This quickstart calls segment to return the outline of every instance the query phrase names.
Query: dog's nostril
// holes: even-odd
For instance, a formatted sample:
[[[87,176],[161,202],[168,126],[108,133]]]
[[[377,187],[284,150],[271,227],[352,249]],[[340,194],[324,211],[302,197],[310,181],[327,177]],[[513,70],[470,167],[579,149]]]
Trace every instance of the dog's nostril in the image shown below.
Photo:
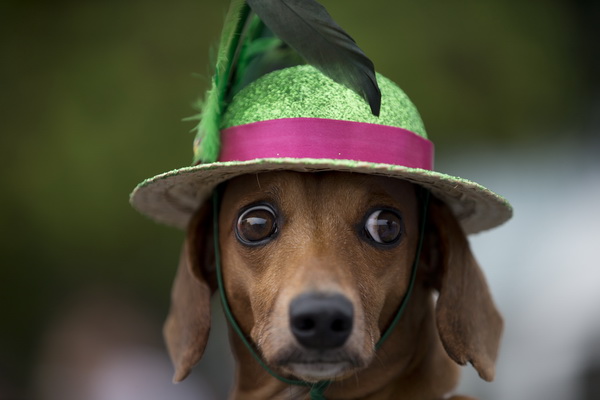
[[[342,346],[351,334],[353,321],[353,308],[352,303],[342,295],[327,295],[316,293],[307,293],[295,298],[290,305],[289,311],[291,331],[300,344],[308,348],[325,350]]]
[[[307,331],[315,328],[315,324],[316,325],[314,320],[310,318],[297,318],[293,323],[296,328],[301,331]]]
[[[341,332],[345,331],[349,329],[348,325],[348,321],[343,319],[335,319],[332,323],[331,325],[331,329],[336,332]]]

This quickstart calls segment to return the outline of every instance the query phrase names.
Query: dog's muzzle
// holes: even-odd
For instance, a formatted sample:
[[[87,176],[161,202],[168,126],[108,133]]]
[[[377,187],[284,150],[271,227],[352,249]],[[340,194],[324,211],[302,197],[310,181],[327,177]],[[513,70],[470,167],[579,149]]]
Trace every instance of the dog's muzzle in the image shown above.
[[[345,297],[339,294],[306,293],[296,297],[289,305],[289,319],[291,331],[296,339],[303,347],[313,350],[329,350],[338,348],[344,345],[352,332],[354,312],[352,303]]]

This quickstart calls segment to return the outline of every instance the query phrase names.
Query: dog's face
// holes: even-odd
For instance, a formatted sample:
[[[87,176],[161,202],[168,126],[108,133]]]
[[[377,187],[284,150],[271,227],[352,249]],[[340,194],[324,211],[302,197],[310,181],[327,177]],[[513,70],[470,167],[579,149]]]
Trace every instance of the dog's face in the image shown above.
[[[335,172],[308,173],[272,172],[238,177],[226,183],[222,195],[218,223],[224,284],[230,307],[241,328],[251,339],[266,363],[276,371],[309,381],[343,378],[384,361],[375,355],[375,344],[390,323],[406,293],[419,239],[421,206],[417,187],[405,181],[369,175]],[[431,310],[430,291],[435,290],[439,295],[435,308],[435,320],[440,339],[448,355],[459,364],[471,362],[483,379],[492,380],[502,327],[502,320],[493,303],[482,273],[470,250],[465,234],[450,209],[433,196],[429,205],[416,289],[421,294],[413,310]],[[211,202],[207,201],[197,212],[190,223],[172,293],[171,309],[165,325],[165,335],[169,352],[176,368],[175,381],[183,380],[203,354],[210,326],[210,296],[216,290],[215,277]],[[403,356],[408,364],[415,356],[412,352],[441,348],[437,338],[417,349],[411,342],[420,337],[420,322],[402,325]]]
[[[407,288],[419,233],[419,213],[415,188],[412,184],[387,178],[335,172],[308,174],[289,172],[277,172],[236,178],[228,183],[224,192],[219,220],[223,272],[226,290],[236,318],[244,331],[248,332],[267,364],[307,381],[314,381],[346,376],[371,363],[376,342],[393,317]]]

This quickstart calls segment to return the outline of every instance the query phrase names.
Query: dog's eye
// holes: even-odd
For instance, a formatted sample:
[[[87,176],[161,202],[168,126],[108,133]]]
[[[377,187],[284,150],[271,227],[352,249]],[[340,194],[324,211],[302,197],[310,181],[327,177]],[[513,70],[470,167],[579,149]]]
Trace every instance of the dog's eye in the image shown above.
[[[397,242],[402,233],[402,222],[400,217],[394,212],[387,210],[377,210],[369,215],[365,224],[365,229],[368,236],[374,241],[380,244],[392,244]]]
[[[249,244],[260,244],[270,238],[277,231],[276,216],[274,211],[269,206],[263,205],[259,205],[250,208],[243,212],[239,217],[237,222],[236,231],[237,237],[242,243]]]

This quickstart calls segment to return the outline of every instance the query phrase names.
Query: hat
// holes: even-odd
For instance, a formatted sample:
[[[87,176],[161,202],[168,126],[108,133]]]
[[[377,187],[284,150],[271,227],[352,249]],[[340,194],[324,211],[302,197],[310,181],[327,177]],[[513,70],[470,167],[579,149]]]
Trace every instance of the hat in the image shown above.
[[[282,40],[289,32],[280,33],[294,24],[287,20],[279,27],[259,10],[251,9],[243,2],[232,8],[234,28],[226,26],[222,39],[216,73],[204,104],[194,148],[196,164],[157,175],[140,183],[131,194],[131,203],[137,210],[158,222],[184,229],[195,212],[219,184],[237,176],[282,170],[304,172],[339,171],[384,176],[405,180],[424,187],[450,207],[466,233],[474,233],[500,225],[511,217],[512,209],[507,200],[475,182],[433,171],[433,144],[429,140],[417,109],[402,90],[390,80],[374,72],[372,64],[357,47],[352,49],[350,69],[358,63],[362,82],[349,78],[346,70],[339,76],[339,60],[310,62],[311,56],[301,45]],[[298,56],[290,64],[290,55],[298,53],[312,65],[297,65]],[[259,43],[260,52],[254,51],[249,43]],[[273,54],[277,55],[277,66],[273,67]],[[327,65],[335,65],[333,72]]]

